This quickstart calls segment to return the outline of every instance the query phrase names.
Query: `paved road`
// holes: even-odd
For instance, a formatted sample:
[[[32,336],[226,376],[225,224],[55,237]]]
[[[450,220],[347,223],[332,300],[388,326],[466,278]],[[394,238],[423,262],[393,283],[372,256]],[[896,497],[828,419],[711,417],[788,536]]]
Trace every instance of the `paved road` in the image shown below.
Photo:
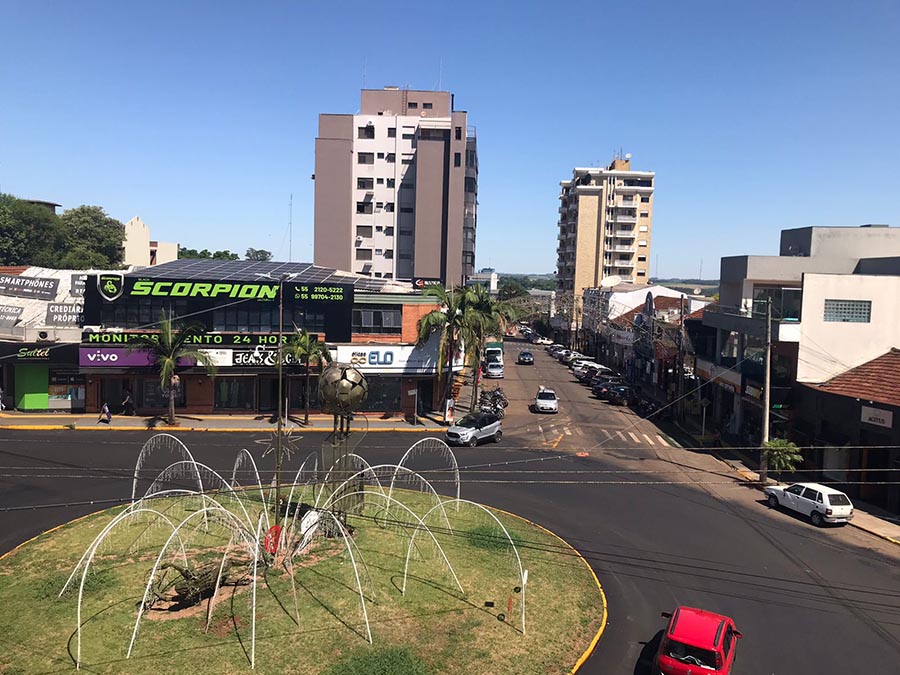
[[[750,674],[895,673],[900,656],[900,566],[890,545],[850,528],[817,530],[785,513],[771,512],[759,500],[759,493],[736,485],[728,473],[694,470],[710,466],[707,456],[675,448],[651,424],[639,422],[627,411],[595,401],[541,350],[534,368],[509,365],[503,385],[512,399],[502,444],[456,451],[463,472],[463,496],[520,513],[554,530],[583,552],[604,584],[610,607],[610,623],[598,649],[581,672],[612,674],[647,673],[640,663],[641,651],[663,625],[658,613],[682,602],[733,615],[746,637],[739,646],[736,672]],[[9,432],[0,441],[0,507],[69,503],[122,498],[130,493],[133,462],[146,433]],[[64,520],[97,509],[99,504],[79,504],[23,511],[0,511],[0,549],[5,549]],[[183,434],[198,460],[228,472],[239,447],[263,448],[264,435]],[[414,439],[407,434],[371,433],[360,450],[371,461],[395,461]],[[557,385],[563,411],[557,416],[538,417],[527,412],[526,406],[539,382]],[[321,434],[309,436],[310,446],[321,442]],[[270,458],[264,458],[260,469],[270,469]]]

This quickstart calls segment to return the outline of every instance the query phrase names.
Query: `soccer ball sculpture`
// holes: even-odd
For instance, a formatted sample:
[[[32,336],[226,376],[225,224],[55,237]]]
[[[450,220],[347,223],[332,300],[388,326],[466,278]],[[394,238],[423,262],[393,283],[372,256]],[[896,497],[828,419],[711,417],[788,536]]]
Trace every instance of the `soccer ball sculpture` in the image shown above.
[[[344,415],[352,413],[368,398],[368,384],[364,375],[354,367],[347,364],[333,363],[324,369],[319,380],[319,398],[323,410],[337,415]]]

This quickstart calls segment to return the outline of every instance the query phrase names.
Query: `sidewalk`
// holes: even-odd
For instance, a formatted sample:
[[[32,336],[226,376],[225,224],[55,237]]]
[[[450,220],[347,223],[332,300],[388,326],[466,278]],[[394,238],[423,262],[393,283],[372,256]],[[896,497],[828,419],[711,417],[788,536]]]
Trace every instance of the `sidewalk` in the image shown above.
[[[697,433],[677,424],[672,425],[678,430],[674,437],[684,439],[686,446],[693,448],[706,447],[709,456],[726,465],[740,476],[743,481],[762,491],[764,486],[760,482],[759,474],[751,467],[754,463],[739,451],[731,448],[726,439],[722,447],[716,448],[708,447]],[[854,501],[854,516],[849,525],[867,532],[896,545],[900,546],[900,518],[878,507],[862,502]],[[778,482],[769,478],[769,484],[775,484]]]
[[[176,426],[168,426],[163,419],[153,416],[130,416],[114,415],[110,424],[97,422],[98,414],[40,413],[23,413],[15,411],[0,412],[0,430],[60,430],[91,431],[101,429],[111,431],[158,431],[253,432],[273,432],[276,427],[274,414],[199,415],[176,414]],[[386,416],[381,413],[357,413],[352,424],[352,429],[361,431],[367,423],[369,432],[406,432],[442,434],[446,427],[439,413],[431,413],[418,417],[415,426],[400,414]],[[333,416],[328,414],[310,414],[309,425],[303,425],[303,414],[294,413],[285,422],[285,427],[294,431],[331,433],[333,429]]]

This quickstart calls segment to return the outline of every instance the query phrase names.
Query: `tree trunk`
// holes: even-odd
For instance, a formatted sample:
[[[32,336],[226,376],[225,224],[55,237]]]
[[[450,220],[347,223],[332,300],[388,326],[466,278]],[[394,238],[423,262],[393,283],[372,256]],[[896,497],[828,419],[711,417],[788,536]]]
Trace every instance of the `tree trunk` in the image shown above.
[[[481,374],[481,362],[480,355],[476,354],[475,359],[475,370],[473,374],[472,396],[471,401],[471,410],[472,412],[476,411],[476,406],[478,398],[478,390]]]
[[[307,354],[305,361],[306,368],[305,379],[306,390],[305,397],[305,402],[304,425],[309,425],[310,399],[310,360]]]
[[[175,400],[174,377],[169,377],[168,406],[168,425],[175,425]]]

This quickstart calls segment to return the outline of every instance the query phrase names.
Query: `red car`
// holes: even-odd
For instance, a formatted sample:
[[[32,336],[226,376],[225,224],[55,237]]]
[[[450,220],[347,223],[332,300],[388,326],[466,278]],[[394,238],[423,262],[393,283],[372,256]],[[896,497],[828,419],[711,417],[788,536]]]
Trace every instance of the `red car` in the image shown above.
[[[674,613],[663,612],[662,616],[670,619],[656,657],[657,672],[663,675],[726,675],[730,673],[735,659],[735,649],[737,641],[743,635],[737,630],[733,620],[725,616],[699,609],[681,606],[677,608]]]

